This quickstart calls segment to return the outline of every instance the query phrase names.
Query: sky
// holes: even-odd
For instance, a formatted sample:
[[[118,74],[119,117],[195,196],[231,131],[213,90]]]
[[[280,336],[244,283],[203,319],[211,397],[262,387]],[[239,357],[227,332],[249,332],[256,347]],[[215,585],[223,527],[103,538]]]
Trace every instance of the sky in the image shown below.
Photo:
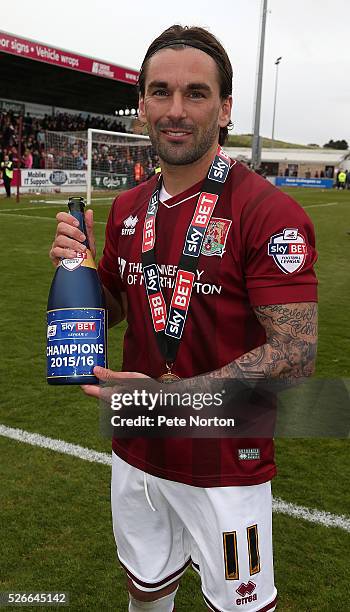
[[[49,3],[45,0],[17,0],[15,10],[1,10],[1,30],[48,44],[94,57],[138,70],[148,46],[155,37],[172,24],[195,25],[206,27],[221,40],[229,55],[234,71],[233,97],[234,103],[232,117],[235,134],[252,133],[261,9],[262,0],[182,0],[170,1],[62,0],[58,3]],[[350,46],[348,37],[350,10],[350,0],[268,0],[260,134],[271,138],[275,80],[275,59],[282,56],[279,67],[276,111],[275,138],[303,144],[316,143],[322,145],[330,140],[345,139],[350,143]]]

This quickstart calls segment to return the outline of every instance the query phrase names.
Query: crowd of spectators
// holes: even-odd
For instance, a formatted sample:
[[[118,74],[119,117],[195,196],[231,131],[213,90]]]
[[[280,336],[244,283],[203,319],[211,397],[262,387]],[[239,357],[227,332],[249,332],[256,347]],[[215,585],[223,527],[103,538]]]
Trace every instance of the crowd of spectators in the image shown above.
[[[90,128],[109,130],[126,133],[127,131],[124,124],[114,118],[98,117],[89,115],[85,117],[81,114],[58,113],[51,116],[46,113],[43,118],[32,117],[28,112],[23,118],[21,145],[21,154],[20,167],[28,169],[39,169],[52,168],[54,153],[46,141],[46,132],[83,132]],[[18,161],[19,139],[19,117],[10,111],[5,113],[0,111],[0,164],[7,153],[16,168]],[[85,159],[82,166],[80,158],[84,156],[84,151],[74,152],[74,159],[70,160],[69,167],[76,168],[80,163],[80,169],[84,169]]]
[[[91,127],[104,130],[126,133],[125,126],[114,118],[108,119],[101,117],[84,117],[80,114],[59,113],[52,116],[46,115],[42,118],[33,118],[28,113],[23,117],[20,167],[24,169],[55,169],[83,171],[87,169],[87,129]],[[92,158],[92,184],[98,188],[112,188],[122,185],[129,188],[149,178],[160,163],[149,143],[136,142],[120,136],[117,143],[114,136],[104,135],[99,138],[98,134],[93,139]],[[0,163],[7,154],[15,167],[18,166],[19,118],[12,112],[0,113]]]
[[[26,169],[44,169],[83,170],[87,169],[87,141],[86,132],[88,128],[92,128],[116,132],[127,133],[125,125],[114,117],[108,118],[104,117],[69,113],[65,112],[52,115],[45,114],[42,118],[33,117],[28,113],[23,117],[22,130],[20,167]],[[151,146],[128,142],[121,136],[117,144],[114,137],[103,136],[99,143],[97,136],[94,140],[92,152],[92,179],[96,186],[113,186],[121,181],[129,187],[149,178],[153,173],[159,162]],[[19,133],[19,117],[14,112],[0,112],[0,165],[7,154],[14,167],[18,167]],[[334,187],[350,189],[350,173],[345,173],[344,184],[340,181],[336,169]],[[321,170],[314,173],[315,178],[333,178],[334,167],[326,167],[325,171]],[[290,165],[279,175],[298,177],[298,166]],[[311,170],[305,171],[305,178],[311,178]],[[263,165],[258,172],[265,176],[265,171]],[[249,167],[249,160],[240,160],[246,162]]]

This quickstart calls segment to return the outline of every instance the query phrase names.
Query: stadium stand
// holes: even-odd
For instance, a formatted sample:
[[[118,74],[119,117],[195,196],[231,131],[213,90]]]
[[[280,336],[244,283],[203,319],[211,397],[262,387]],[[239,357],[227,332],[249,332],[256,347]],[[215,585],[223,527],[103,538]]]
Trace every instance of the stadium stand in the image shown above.
[[[138,75],[137,71],[100,60],[0,31],[0,78],[3,85],[0,97],[0,161],[8,154],[15,168],[21,168],[19,183],[22,192],[26,184],[32,189],[50,182],[50,189],[60,188],[51,181],[60,181],[64,175],[71,184],[73,179],[69,172],[75,172],[75,178],[80,184],[84,179],[76,174],[87,169],[87,132],[89,128],[125,133],[131,132],[134,124],[130,117],[118,117],[118,109],[137,109],[138,94],[136,86]],[[140,147],[133,141],[133,145],[109,143],[107,137],[107,142],[93,144],[92,170],[95,186],[110,187],[121,182],[128,187],[147,179],[159,162],[150,147]],[[19,115],[23,116],[21,144],[19,142]],[[65,175],[47,174],[47,170],[63,170]],[[0,179],[0,193],[2,188]]]
[[[89,115],[85,118],[80,114],[59,113],[52,116],[44,115],[43,119],[32,117],[28,113],[24,116],[21,143],[21,154],[20,167],[28,169],[52,168],[55,156],[53,151],[46,148],[46,131],[69,132],[85,131],[89,128],[93,128],[128,133],[125,125],[113,118],[109,120],[104,117],[93,117]],[[19,118],[12,110],[5,113],[0,112],[0,163],[6,153],[10,158],[17,167],[19,136]],[[79,169],[85,169],[84,152],[72,147],[71,153],[67,154],[68,160],[66,168]],[[63,166],[61,164],[55,165],[59,168]]]

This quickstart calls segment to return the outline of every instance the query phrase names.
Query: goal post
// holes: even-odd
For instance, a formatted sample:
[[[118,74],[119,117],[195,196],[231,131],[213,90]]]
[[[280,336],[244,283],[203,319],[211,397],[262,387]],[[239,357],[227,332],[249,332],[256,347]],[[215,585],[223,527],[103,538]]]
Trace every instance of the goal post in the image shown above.
[[[91,128],[87,130],[87,205],[91,204],[93,190],[106,189],[128,189],[145,180],[157,164],[157,159],[148,136],[103,130]]]
[[[73,131],[67,132],[45,131],[45,165],[43,169],[32,171],[33,176],[28,176],[27,180],[35,183],[35,190],[43,192],[79,192],[86,195],[87,205],[91,204],[94,191],[117,191],[130,188],[147,179],[158,164],[158,158],[152,146],[148,136],[90,128],[84,131]]]

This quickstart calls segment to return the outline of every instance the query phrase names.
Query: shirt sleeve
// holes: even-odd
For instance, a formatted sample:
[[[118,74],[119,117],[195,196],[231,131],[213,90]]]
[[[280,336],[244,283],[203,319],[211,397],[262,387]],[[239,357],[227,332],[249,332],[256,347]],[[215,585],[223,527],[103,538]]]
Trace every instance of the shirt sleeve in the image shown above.
[[[122,263],[118,257],[118,244],[120,228],[118,228],[117,215],[117,208],[118,198],[116,198],[113,203],[110,211],[106,227],[105,238],[105,243],[102,257],[98,266],[98,274],[103,285],[110,291],[112,295],[118,299],[120,292],[125,290],[123,284],[120,274],[120,266]]]
[[[273,189],[266,198],[259,202],[258,206],[247,206],[242,217],[242,237],[245,255],[245,275],[247,288],[251,305],[255,306],[284,303],[317,301],[317,281],[314,268],[317,257],[313,224],[303,208],[291,198],[277,189]]]

